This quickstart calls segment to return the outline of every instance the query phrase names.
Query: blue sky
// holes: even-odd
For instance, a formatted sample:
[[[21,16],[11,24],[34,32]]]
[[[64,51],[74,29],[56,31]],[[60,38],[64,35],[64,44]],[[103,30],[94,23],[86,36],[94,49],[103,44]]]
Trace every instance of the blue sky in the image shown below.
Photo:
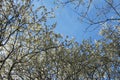
[[[100,37],[99,33],[98,35],[99,30],[97,29],[98,30],[89,31],[85,31],[88,26],[87,24],[83,23],[82,24],[78,18],[79,17],[73,10],[71,6],[67,5],[67,6],[57,8],[55,11],[56,19],[55,17],[54,21],[57,22],[57,26],[55,30],[56,33],[59,33],[63,35],[64,37],[68,35],[70,39],[71,38],[72,38],[74,37],[76,41],[80,42],[84,39],[89,39],[90,37],[94,40],[95,39],[99,39]],[[46,6],[48,9],[55,8],[56,6],[53,2],[52,0],[41,0],[41,4]],[[36,3],[36,5],[40,5],[40,3]],[[89,9],[92,10],[92,7]],[[98,3],[97,1],[96,3]]]

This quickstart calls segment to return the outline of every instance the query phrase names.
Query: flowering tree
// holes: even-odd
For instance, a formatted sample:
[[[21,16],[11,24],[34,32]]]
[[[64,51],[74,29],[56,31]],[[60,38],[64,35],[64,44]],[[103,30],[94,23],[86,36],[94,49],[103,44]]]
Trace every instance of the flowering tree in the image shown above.
[[[16,80],[14,79],[23,80],[76,80],[86,80],[91,79],[89,80],[100,79],[120,79],[120,46],[120,31],[119,27],[113,27],[111,29],[110,25],[106,25],[101,29],[100,33],[103,37],[103,39],[94,42],[90,40],[85,40],[80,44],[72,39],[67,38],[67,36],[64,40],[61,35],[54,32],[54,28],[56,27],[56,23],[55,23],[51,25],[47,25],[46,22],[48,18],[52,17],[53,12],[52,11],[48,11],[45,6],[40,5],[40,7],[36,8],[34,8],[34,3],[32,3],[32,0],[1,0],[0,9],[0,63],[0,79],[3,80]]]

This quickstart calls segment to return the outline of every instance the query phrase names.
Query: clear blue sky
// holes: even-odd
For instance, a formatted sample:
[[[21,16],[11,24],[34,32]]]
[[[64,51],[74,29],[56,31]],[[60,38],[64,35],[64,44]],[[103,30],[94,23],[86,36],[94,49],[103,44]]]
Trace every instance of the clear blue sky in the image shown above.
[[[84,23],[81,23],[79,19],[78,20],[78,15],[72,10],[70,6],[64,6],[66,7],[61,7],[55,10],[56,19],[55,17],[54,21],[57,22],[57,26],[55,30],[55,32],[59,33],[65,36],[67,35],[71,38],[74,37],[76,41],[80,42],[84,39],[87,39],[91,37],[94,41],[94,39],[99,39],[100,37],[99,33],[98,35],[98,30],[94,30],[90,32],[91,31],[87,31],[85,32],[86,27],[88,27],[88,25]],[[49,9],[56,7],[56,6],[53,2],[53,0],[41,0],[41,4],[44,5],[47,5],[45,6]],[[40,3],[37,2],[36,5],[40,5]],[[92,10],[92,6],[91,9],[89,10]]]

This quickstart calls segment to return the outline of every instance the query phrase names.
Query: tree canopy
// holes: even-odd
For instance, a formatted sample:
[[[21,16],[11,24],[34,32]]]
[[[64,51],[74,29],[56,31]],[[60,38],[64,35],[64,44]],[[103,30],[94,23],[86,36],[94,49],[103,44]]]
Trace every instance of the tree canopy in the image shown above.
[[[34,8],[34,3],[31,2],[34,0],[1,0],[0,3],[0,79],[3,80],[106,80],[104,79],[113,80],[111,79],[119,80],[120,78],[120,37],[119,16],[119,10],[116,9],[119,7],[113,7],[117,4],[113,4],[112,0],[104,0],[109,6],[115,14],[108,17],[114,16],[112,18],[104,17],[99,18],[94,21],[98,22],[94,22],[92,19],[90,25],[94,24],[98,24],[100,26],[102,25],[101,29],[99,33],[103,38],[99,40],[93,41],[91,39],[85,40],[81,43],[76,42],[74,39],[69,39],[68,37],[64,38],[63,37],[62,35],[54,32],[55,27],[57,27],[56,23],[51,24],[53,25],[48,25],[46,21],[54,17],[53,15],[53,11],[48,11],[46,7],[47,6],[41,5],[37,8]],[[71,1],[69,2],[73,2],[78,6],[78,0],[69,0]],[[88,17],[88,12],[84,15],[84,19]],[[90,0],[90,2],[88,6],[88,11],[91,3],[92,5],[92,0]],[[105,19],[101,21],[98,21],[102,19]],[[80,3],[82,3],[82,0],[79,2]],[[109,14],[106,13],[104,16]]]

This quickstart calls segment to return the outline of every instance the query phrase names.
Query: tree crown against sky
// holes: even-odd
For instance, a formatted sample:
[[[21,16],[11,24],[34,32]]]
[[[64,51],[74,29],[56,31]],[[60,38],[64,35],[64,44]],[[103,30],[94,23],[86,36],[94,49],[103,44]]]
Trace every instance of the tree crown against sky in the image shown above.
[[[101,25],[98,23],[104,24],[102,23],[107,23],[111,24],[109,23],[113,24],[110,22],[114,22],[114,25],[117,25],[117,21],[119,24],[118,20],[119,21],[120,14],[119,13],[120,10],[119,9],[120,5],[119,0],[113,1],[115,0],[102,0],[98,1],[90,0],[66,0],[64,1],[60,0],[60,3],[66,6],[67,5],[73,6],[72,7],[76,10],[74,10],[79,17],[83,19],[85,19],[83,20],[91,26],[92,25],[99,24],[97,25]]]
[[[120,35],[119,20],[116,20],[114,16],[112,18],[105,17],[100,15],[101,19],[96,19],[94,23],[93,19],[91,24],[90,22],[90,25],[96,24],[104,27],[101,27],[100,33],[103,38],[94,42],[92,40],[88,39],[89,40],[84,40],[80,43],[77,42],[72,39],[67,38],[69,37],[64,38],[59,34],[55,33],[54,30],[57,26],[56,22],[50,25],[47,24],[47,20],[49,20],[54,17],[53,15],[53,11],[48,11],[45,5],[41,5],[35,9],[34,6],[35,5],[32,1],[34,0],[1,0],[0,5],[0,59],[0,79],[3,80],[12,80],[16,79],[21,80],[55,80],[53,79],[60,80],[84,80],[109,79],[107,80],[116,79],[120,79]],[[114,9],[113,4],[111,4],[110,0],[104,0],[102,1],[106,1],[107,4],[112,5],[111,8],[117,17],[119,12],[114,12],[118,9]],[[76,0],[70,0],[70,2],[76,4],[78,8],[79,7],[77,3],[80,1]],[[88,11],[84,16],[83,20],[86,19],[91,22],[87,17],[88,17]],[[109,17],[112,16],[111,12],[109,16]],[[109,11],[105,14],[108,15]],[[89,5],[92,4],[92,0]],[[89,11],[89,9],[91,8],[87,7]],[[98,21],[102,19],[103,19],[102,21]]]

